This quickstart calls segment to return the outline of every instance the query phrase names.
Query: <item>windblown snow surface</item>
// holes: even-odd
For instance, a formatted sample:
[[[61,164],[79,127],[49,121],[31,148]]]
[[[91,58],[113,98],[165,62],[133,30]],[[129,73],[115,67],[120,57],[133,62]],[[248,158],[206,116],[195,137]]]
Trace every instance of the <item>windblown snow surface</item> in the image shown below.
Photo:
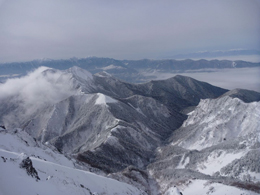
[[[134,195],[139,194],[147,194],[130,185],[108,178],[75,168],[75,161],[68,159],[54,150],[37,142],[25,132],[19,129],[11,130],[13,131],[1,129],[0,132],[0,170],[1,174],[0,179],[0,195],[17,195],[21,194],[32,195],[40,194],[45,195],[49,195],[53,194],[58,195],[85,194],[83,195],[114,194],[130,194]],[[29,175],[25,169],[20,168],[20,163],[28,157],[31,159],[33,167],[34,167],[38,174],[39,180]]]

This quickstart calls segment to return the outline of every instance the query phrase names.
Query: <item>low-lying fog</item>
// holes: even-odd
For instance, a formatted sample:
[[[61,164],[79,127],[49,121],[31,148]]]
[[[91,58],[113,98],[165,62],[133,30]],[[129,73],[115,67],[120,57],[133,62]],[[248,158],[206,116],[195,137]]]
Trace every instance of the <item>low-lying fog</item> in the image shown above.
[[[152,80],[161,80],[166,79],[172,77],[176,75],[183,75],[191,77],[198,80],[207,82],[213,85],[228,89],[242,88],[245,89],[254,90],[260,92],[260,69],[259,67],[257,68],[248,68],[226,69],[214,69],[204,70],[188,71],[184,73],[169,73],[161,72],[143,73],[144,76],[152,76],[155,78]]]

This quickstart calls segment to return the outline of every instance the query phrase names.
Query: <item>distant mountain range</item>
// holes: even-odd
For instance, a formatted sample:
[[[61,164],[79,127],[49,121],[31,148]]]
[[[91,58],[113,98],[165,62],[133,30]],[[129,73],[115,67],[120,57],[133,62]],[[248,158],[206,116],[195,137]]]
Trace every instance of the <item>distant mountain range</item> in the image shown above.
[[[245,56],[256,55],[260,56],[260,50],[256,50],[250,49],[252,50],[246,49],[233,49],[231,50],[227,50],[205,51],[197,52],[185,54],[180,54],[172,56],[171,57],[171,58],[176,59],[202,59],[223,57],[234,56]]]
[[[7,132],[19,127],[24,134],[28,134],[41,147],[53,148],[73,160],[79,168],[101,174],[135,186],[129,191],[126,185],[123,189],[125,194],[182,194],[186,195],[193,194],[196,190],[202,194],[220,194],[225,190],[233,194],[259,194],[260,170],[259,162],[260,106],[260,93],[243,89],[227,90],[184,76],[179,75],[166,80],[152,81],[141,84],[133,84],[119,80],[106,72],[101,72],[93,74],[79,67],[73,67],[65,70],[41,68],[19,80],[9,81],[0,85],[0,125],[6,128]],[[106,59],[103,66],[107,69],[118,67],[127,68],[131,62],[123,62],[110,59],[109,66]],[[1,143],[2,158],[6,158],[12,150],[17,150],[16,146],[7,147]],[[91,68],[96,69],[100,59],[93,58]],[[235,67],[228,61],[224,61],[222,65],[226,64]],[[242,66],[244,62],[235,62],[237,66]],[[132,64],[133,68],[129,69],[134,72],[137,65]],[[48,170],[38,167],[37,172]],[[110,182],[103,178],[101,184]],[[116,65],[115,62],[124,63],[122,66]],[[123,186],[110,181],[112,185]],[[10,91],[4,93],[8,85]],[[73,182],[78,183],[77,179],[73,177]],[[60,172],[64,170],[55,165]],[[62,184],[58,182],[62,189]]]
[[[180,73],[189,70],[216,69],[233,68],[256,67],[260,67],[260,63],[255,63],[243,61],[215,60],[207,61],[209,60],[196,60],[198,61],[190,60],[150,60],[146,59],[142,60],[117,60],[109,58],[103,58],[91,57],[89,58],[84,58],[80,59],[76,58],[72,58],[67,60],[52,60],[48,59],[40,60],[36,60],[28,62],[20,62],[8,63],[0,64],[0,81],[4,81],[7,78],[11,78],[20,76],[25,75],[29,72],[41,66],[44,66],[56,69],[63,70],[76,66],[87,70],[93,74],[104,71],[116,77],[125,81],[135,83],[146,82],[152,79],[152,77],[146,76],[142,73],[157,71],[170,73],[168,72]]]

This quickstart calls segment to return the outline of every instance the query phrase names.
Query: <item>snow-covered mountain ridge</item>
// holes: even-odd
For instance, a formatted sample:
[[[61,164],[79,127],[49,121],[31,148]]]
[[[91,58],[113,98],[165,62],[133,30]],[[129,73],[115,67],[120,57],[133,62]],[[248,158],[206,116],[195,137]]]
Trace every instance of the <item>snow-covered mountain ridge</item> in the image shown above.
[[[233,192],[250,193],[259,193],[257,186],[259,170],[257,152],[259,148],[259,120],[259,93],[245,90],[235,90],[229,91],[188,77],[178,76],[166,80],[154,81],[143,84],[132,84],[121,81],[104,72],[93,75],[78,67],[74,67],[64,71],[44,68],[20,79],[8,81],[0,86],[0,124],[10,129],[21,128],[18,134],[28,133],[32,138],[32,143],[39,143],[35,147],[46,148],[51,147],[72,159],[79,164],[77,168],[94,171],[103,175],[107,175],[120,181],[124,181],[141,189],[149,194],[178,193],[177,188],[185,194],[191,193],[186,183],[191,182],[190,186],[203,185],[203,181],[210,182],[205,193],[218,194],[222,191],[216,188],[229,189]],[[1,147],[4,151],[10,142],[3,142]],[[22,146],[21,149],[12,151],[19,154],[25,150]],[[61,164],[52,159],[52,163]],[[214,193],[210,188],[215,187]],[[71,161],[66,165],[71,166]],[[250,159],[249,163],[245,159]]]
[[[188,118],[179,129],[174,132],[169,140],[169,144],[163,147],[158,148],[157,153],[157,160],[149,166],[150,173],[154,176],[161,185],[162,190],[167,189],[173,185],[177,186],[186,194],[190,187],[199,180],[209,188],[207,193],[218,194],[216,189],[212,192],[209,190],[214,183],[221,183],[226,185],[235,186],[245,190],[252,190],[247,192],[242,190],[240,193],[249,194],[260,193],[259,182],[260,184],[260,168],[259,164],[260,160],[259,154],[260,148],[260,102],[256,102],[246,103],[239,99],[230,97],[225,96],[215,99],[209,99],[201,100],[198,106],[189,114]],[[237,194],[238,192],[231,190],[229,194]],[[206,185],[206,181],[211,182]]]
[[[232,98],[228,96],[214,100],[209,99],[203,100],[202,99],[200,103],[193,112],[189,115],[188,119],[184,122],[182,126],[185,130],[192,129],[192,131],[190,131],[188,136],[185,135],[185,141],[178,140],[180,146],[187,149],[194,149],[199,150],[219,144],[228,140],[234,141],[235,138],[238,138],[251,135],[258,135],[260,132],[260,120],[259,122],[260,114],[260,102],[253,102],[249,104],[245,103],[237,98]],[[260,141],[260,137],[256,138],[258,142]]]

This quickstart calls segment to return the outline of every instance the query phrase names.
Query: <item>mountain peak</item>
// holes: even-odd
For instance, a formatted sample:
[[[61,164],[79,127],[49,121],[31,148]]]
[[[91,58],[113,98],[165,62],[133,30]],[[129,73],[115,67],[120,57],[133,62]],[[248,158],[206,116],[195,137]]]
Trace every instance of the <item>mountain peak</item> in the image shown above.
[[[181,75],[175,75],[174,78],[179,78],[181,79],[192,78],[187,76]]]
[[[101,93],[97,93],[97,97],[98,96],[95,103],[96,104],[100,105],[101,104],[113,103],[118,102],[116,100],[112,98]]]
[[[255,101],[260,101],[260,93],[252,90],[249,90],[236,88],[236,89],[231,90],[222,95],[222,96],[220,97],[229,96],[233,98],[238,98],[245,102],[246,103],[252,102]]]
[[[67,70],[67,72],[71,73],[75,76],[81,79],[85,80],[89,80],[93,78],[92,74],[86,70],[81,68],[77,66],[73,66],[73,67]]]

